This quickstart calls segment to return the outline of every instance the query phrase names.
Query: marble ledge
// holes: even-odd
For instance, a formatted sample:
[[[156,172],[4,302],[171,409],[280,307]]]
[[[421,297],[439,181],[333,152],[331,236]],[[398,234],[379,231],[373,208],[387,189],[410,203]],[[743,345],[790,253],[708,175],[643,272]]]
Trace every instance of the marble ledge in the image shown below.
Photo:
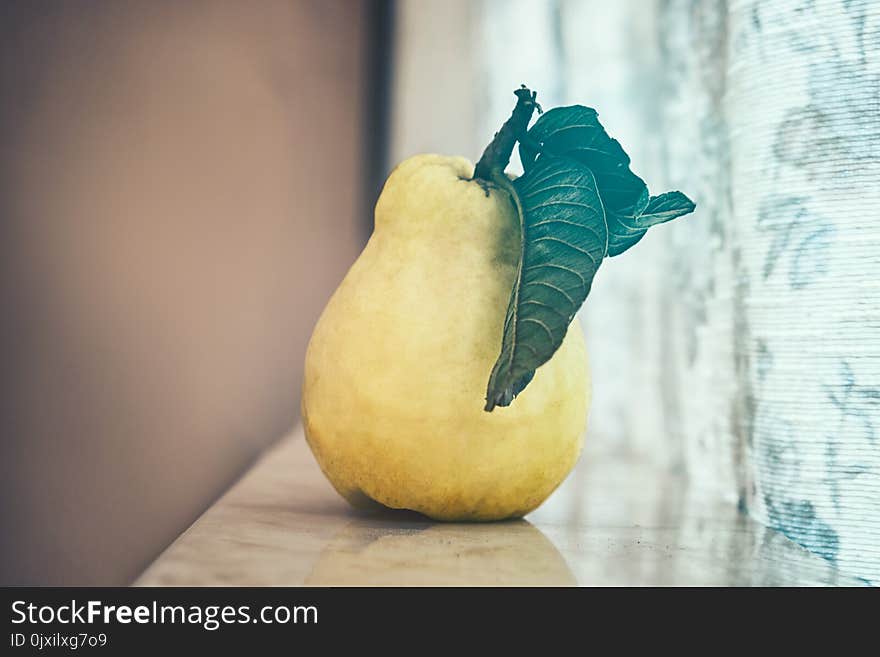
[[[738,512],[732,504],[704,501],[681,479],[642,465],[586,453],[573,473],[543,506],[521,521],[481,524],[436,523],[417,514],[404,512],[365,513],[351,509],[325,481],[298,428],[268,451],[255,466],[156,559],[134,583],[139,586],[268,585],[674,585],[855,585],[859,583],[840,575],[831,564]]]

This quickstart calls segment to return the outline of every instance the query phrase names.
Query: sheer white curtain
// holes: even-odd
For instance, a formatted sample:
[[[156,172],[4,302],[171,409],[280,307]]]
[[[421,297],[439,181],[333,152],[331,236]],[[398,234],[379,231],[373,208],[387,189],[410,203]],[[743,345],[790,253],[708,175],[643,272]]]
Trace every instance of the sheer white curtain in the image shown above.
[[[536,89],[544,106],[579,103],[595,106],[606,129],[621,141],[651,189],[682,189],[698,202],[695,215],[655,228],[629,253],[604,263],[581,315],[591,349],[595,398],[588,437],[594,453],[621,453],[686,473],[698,495],[723,497],[849,573],[880,583],[880,222],[875,215],[880,202],[880,3],[873,0],[641,0],[599,1],[459,0],[441,3],[399,2],[392,155],[396,160],[422,150],[477,155],[512,108],[512,90],[523,82]]]

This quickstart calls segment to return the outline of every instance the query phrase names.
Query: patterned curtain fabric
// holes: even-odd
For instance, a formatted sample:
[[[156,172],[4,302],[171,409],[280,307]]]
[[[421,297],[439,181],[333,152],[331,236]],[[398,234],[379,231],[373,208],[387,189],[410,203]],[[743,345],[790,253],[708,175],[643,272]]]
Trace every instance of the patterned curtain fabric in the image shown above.
[[[511,110],[514,87],[527,82],[547,107],[578,102],[595,107],[608,131],[621,141],[651,189],[681,189],[697,201],[696,214],[654,229],[629,253],[604,263],[581,315],[590,346],[595,390],[589,438],[591,450],[633,457],[686,473],[700,495],[721,497],[852,575],[880,584],[880,221],[876,216],[880,201],[880,3],[875,0],[621,0],[617,2],[485,0],[479,3],[447,3],[445,17],[457,12],[465,27],[455,38],[470,45],[464,92],[476,101],[461,111],[475,119],[474,135],[490,136]],[[392,152],[408,151],[413,144],[397,143]],[[474,141],[470,154],[475,158],[483,144]]]

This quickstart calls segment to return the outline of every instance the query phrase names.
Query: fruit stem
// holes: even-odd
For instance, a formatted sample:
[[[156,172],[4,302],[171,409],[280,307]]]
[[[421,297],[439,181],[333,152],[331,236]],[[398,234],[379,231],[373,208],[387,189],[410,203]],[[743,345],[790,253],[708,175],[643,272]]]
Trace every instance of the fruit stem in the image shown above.
[[[526,134],[527,127],[536,108],[540,114],[541,109],[536,100],[536,92],[531,91],[524,85],[513,93],[517,96],[517,103],[511,115],[494,136],[493,140],[485,149],[480,159],[476,165],[473,178],[488,182],[493,182],[493,175],[504,170],[509,162],[515,143]]]

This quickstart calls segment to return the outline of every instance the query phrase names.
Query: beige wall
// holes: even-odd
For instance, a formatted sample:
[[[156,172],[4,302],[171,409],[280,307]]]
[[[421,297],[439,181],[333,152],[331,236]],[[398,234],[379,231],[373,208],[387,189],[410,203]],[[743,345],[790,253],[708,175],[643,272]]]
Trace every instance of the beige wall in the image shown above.
[[[2,10],[0,198],[4,235],[4,404],[0,499],[3,543],[0,583],[115,584],[128,582],[175,536],[270,442],[296,421],[303,350],[317,314],[359,249],[365,220],[360,195],[362,90],[363,4],[358,2],[143,2],[10,3]]]

